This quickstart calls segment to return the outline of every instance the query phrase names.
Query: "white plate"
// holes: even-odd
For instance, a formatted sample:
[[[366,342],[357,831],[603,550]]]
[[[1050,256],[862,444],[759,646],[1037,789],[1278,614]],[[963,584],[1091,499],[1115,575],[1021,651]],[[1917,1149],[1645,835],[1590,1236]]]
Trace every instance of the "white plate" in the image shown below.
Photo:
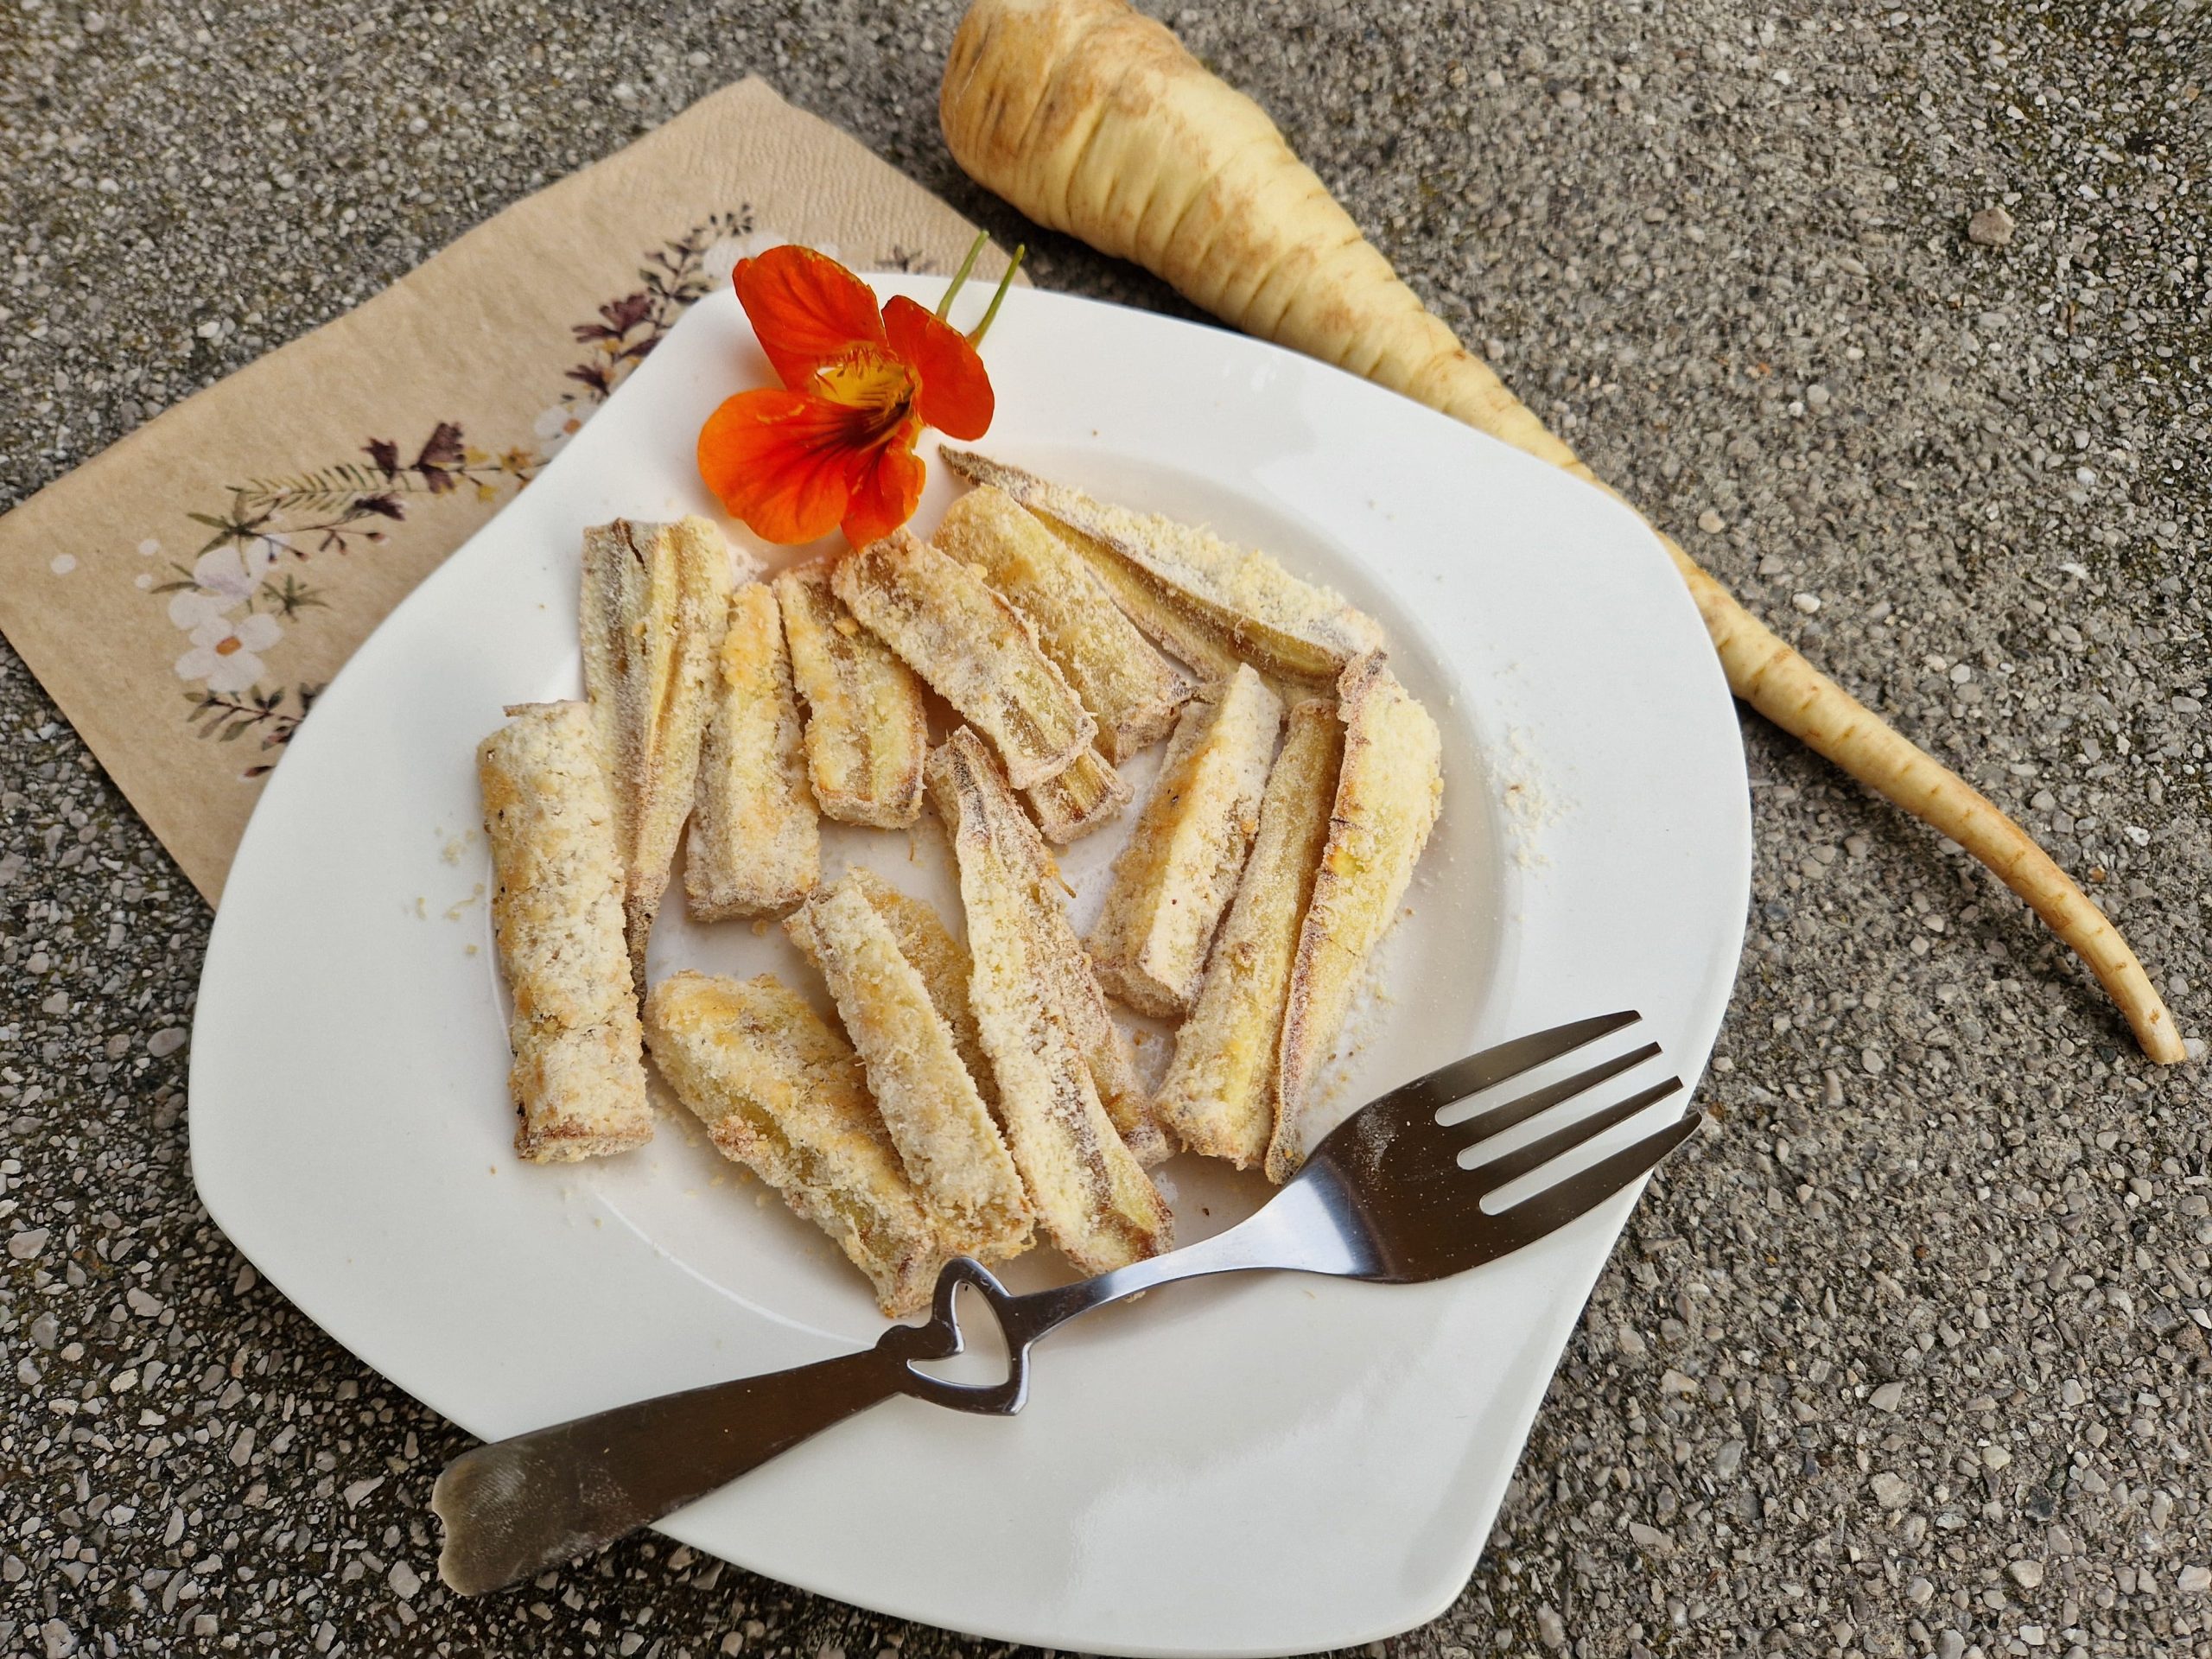
[[[362,1360],[474,1433],[493,1439],[644,1395],[814,1360],[871,1341],[880,1325],[859,1275],[671,1115],[645,1151],[593,1166],[534,1170],[515,1160],[472,752],[507,703],[578,692],[575,616],[579,531],[590,522],[715,511],[693,470],[695,433],[717,400],[768,375],[732,295],[702,302],[545,474],[401,606],[329,687],[266,789],[228,881],[200,986],[190,1077],[193,1169],[209,1212],[265,1274]],[[1734,976],[1748,888],[1749,823],[1738,726],[1688,598],[1650,534],[1611,499],[1403,399],[1327,367],[1230,334],[1063,296],[1016,290],[988,343],[1000,417],[982,448],[1141,506],[1205,520],[1338,588],[1386,625],[1399,672],[1444,728],[1446,804],[1335,1100],[1342,1107],[1491,1040],[1618,1006],[1639,1007],[1687,1083],[1702,1070]],[[1279,1275],[1172,1289],[1082,1323],[1039,1351],[1031,1406],[1009,1422],[897,1400],[671,1518],[671,1535],[764,1574],[886,1612],[1002,1640],[1114,1654],[1270,1654],[1351,1645],[1422,1623],[1447,1607],[1471,1569],[1558,1356],[1631,1203],[1627,1195],[1530,1250],[1451,1281],[1403,1289]],[[772,930],[690,927],[670,903],[652,963],[810,977]],[[938,834],[839,833],[832,857],[861,856],[957,918]],[[1217,1229],[1260,1195],[1182,1160],[1168,1168],[1185,1238]],[[1086,922],[1120,833],[1107,831],[1067,860]],[[917,527],[933,525],[952,488],[936,462]],[[900,276],[877,283],[934,302],[937,281]]]

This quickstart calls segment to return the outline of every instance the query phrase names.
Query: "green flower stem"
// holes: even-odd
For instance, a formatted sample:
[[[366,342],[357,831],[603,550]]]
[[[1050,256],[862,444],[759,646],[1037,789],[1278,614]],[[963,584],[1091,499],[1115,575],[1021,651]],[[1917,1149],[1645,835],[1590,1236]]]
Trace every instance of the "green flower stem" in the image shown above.
[[[971,345],[980,347],[998,312],[1026,254],[1026,244],[1019,244],[983,317],[969,336]]]
[[[935,314],[941,320],[945,320],[957,296],[963,286],[982,250],[988,244],[988,232],[979,232],[943,296]]]

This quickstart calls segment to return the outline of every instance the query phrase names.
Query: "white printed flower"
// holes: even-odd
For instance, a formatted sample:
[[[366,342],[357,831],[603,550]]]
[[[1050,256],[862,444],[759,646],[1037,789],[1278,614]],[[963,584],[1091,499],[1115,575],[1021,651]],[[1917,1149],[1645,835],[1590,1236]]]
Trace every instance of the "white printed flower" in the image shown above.
[[[791,243],[795,239],[777,230],[760,230],[741,235],[723,238],[709,246],[701,256],[701,270],[712,288],[720,289],[729,283],[735,266],[741,260],[757,257],[770,249]],[[815,250],[832,258],[838,257],[836,245],[823,245]]]
[[[250,600],[264,576],[290,544],[282,535],[258,534],[245,549],[228,544],[208,550],[195,561],[192,574],[194,587],[175,594],[169,605],[169,618],[178,628],[191,632]]]
[[[540,454],[548,460],[556,454],[581,428],[594,411],[594,405],[563,402],[550,407],[537,418],[534,427]]]
[[[191,630],[192,649],[177,660],[175,670],[180,679],[204,682],[209,691],[230,696],[248,690],[262,677],[265,667],[259,654],[281,642],[282,630],[275,616],[252,613],[234,621],[219,613],[207,616]]]
[[[170,620],[176,627],[191,634],[208,623],[219,620],[237,606],[239,601],[222,594],[188,589],[172,594],[168,609]]]

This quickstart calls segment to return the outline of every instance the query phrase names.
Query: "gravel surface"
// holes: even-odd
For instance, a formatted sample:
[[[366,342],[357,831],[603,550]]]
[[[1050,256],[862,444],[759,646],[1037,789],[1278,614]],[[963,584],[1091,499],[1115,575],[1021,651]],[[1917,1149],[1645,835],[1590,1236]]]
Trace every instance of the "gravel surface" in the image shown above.
[[[1406,274],[1587,456],[1811,654],[2031,826],[2127,927],[2189,1033],[2212,1029],[2206,740],[2212,120],[2202,3],[1758,7],[1731,0],[1265,4],[1242,0],[1173,14],[1195,50],[1266,102]],[[1452,1613],[1376,1653],[2154,1654],[2212,1651],[2206,1071],[2147,1067],[2087,977],[1978,868],[1749,718],[1758,850],[1747,959],[1705,1100],[1719,1122],[1639,1212],[1567,1355],[1484,1562]],[[823,1602],[649,1541],[499,1601],[459,1605],[435,1582],[428,1486],[461,1438],[336,1349],[238,1258],[195,1205],[185,1158],[184,1041],[207,913],[12,657],[0,650],[1,1231],[0,1651],[48,1656],[184,1651],[924,1655],[978,1646]],[[950,4],[118,4],[107,10],[10,0],[0,17],[0,507],[14,503],[168,404],[369,295],[478,219],[752,69],[1011,238],[1031,232],[960,178],[936,137],[933,83],[956,13]],[[1043,283],[1173,308],[1147,279],[1047,238],[1032,269]]]

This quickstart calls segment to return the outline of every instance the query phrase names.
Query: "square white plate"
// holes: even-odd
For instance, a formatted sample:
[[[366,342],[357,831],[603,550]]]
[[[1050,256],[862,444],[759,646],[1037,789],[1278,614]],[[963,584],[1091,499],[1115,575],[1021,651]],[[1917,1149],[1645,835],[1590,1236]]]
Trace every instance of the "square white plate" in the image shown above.
[[[493,1439],[642,1396],[814,1360],[871,1342],[881,1325],[859,1275],[672,1113],[645,1151],[594,1165],[538,1170],[516,1161],[472,753],[509,703],[579,692],[575,617],[580,531],[607,518],[719,512],[693,468],[696,430],[720,398],[770,377],[733,295],[702,301],[537,480],[394,612],[327,691],[268,785],[230,876],[200,985],[190,1076],[193,1168],[209,1212],[268,1277],[361,1359],[474,1433]],[[1332,1096],[1339,1110],[1479,1046],[1571,1018],[1632,1006],[1692,1085],[1717,1032],[1738,960],[1748,889],[1749,815],[1736,718],[1704,632],[1662,550],[1626,508],[1541,464],[1368,383],[1235,334],[1063,296],[1015,290],[986,347],[1000,414],[983,449],[1136,506],[1204,521],[1341,590],[1385,624],[1398,673],[1437,716],[1446,741],[1446,808]],[[757,1572],[883,1611],[998,1639],[1115,1654],[1262,1655],[1351,1645],[1421,1623],[1448,1606],[1471,1569],[1565,1340],[1633,1200],[1626,1194],[1536,1247],[1451,1281],[1401,1289],[1276,1275],[1176,1288],[1085,1321],[1039,1351],[1029,1408],[1005,1421],[896,1400],[669,1519],[665,1531]],[[684,921],[676,886],[653,944],[652,969],[775,970],[822,995],[776,930]],[[942,836],[928,823],[911,835],[837,830],[830,865],[860,858],[958,918]],[[1248,1214],[1265,1189],[1180,1159],[1166,1169],[1186,1240]],[[1070,850],[1078,925],[1094,915],[1120,825]],[[933,525],[953,487],[927,444],[932,480],[916,527]],[[1008,1275],[1018,1289],[1051,1274],[1044,1250]],[[932,304],[935,278],[878,280]]]

